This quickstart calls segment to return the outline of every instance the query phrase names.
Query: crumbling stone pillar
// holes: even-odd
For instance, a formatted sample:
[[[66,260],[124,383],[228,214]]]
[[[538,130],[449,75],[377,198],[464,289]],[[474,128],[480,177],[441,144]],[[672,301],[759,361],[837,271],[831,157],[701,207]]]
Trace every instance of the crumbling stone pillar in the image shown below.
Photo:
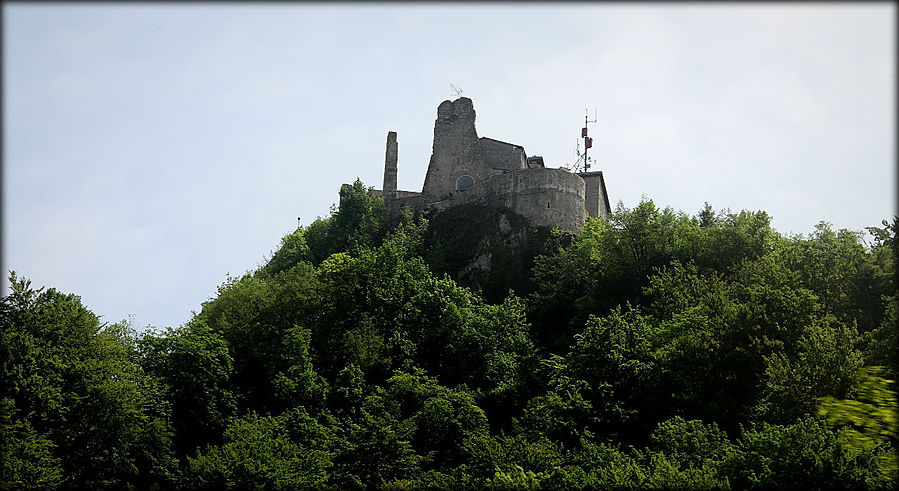
[[[389,131],[387,137],[384,176],[382,191],[384,198],[388,203],[395,198],[397,190],[397,162],[398,158],[397,139],[397,133],[394,131]]]

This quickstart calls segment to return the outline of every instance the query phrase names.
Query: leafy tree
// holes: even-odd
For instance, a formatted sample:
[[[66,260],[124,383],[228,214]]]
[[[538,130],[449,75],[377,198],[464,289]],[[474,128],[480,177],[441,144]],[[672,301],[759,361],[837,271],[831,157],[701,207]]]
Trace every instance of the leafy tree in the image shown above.
[[[703,272],[716,271],[723,274],[733,271],[745,260],[757,259],[771,252],[781,238],[770,226],[771,218],[764,211],[750,212],[745,210],[738,213],[725,212],[718,216],[711,222],[702,227],[702,233],[697,236],[692,247],[694,260]],[[685,260],[688,256],[683,255],[677,259]]]
[[[312,329],[311,348],[319,357],[315,362],[329,378],[349,364],[361,367],[368,382],[385,381],[393,370],[420,367],[441,378],[448,385],[467,384],[482,403],[501,421],[508,421],[515,409],[522,407],[534,360],[534,348],[529,336],[524,303],[514,296],[498,305],[486,304],[471,292],[460,287],[447,277],[435,278],[415,253],[421,241],[424,222],[409,221],[395,229],[378,248],[362,250],[355,256],[339,252],[326,260],[317,271],[322,287],[318,314]]]
[[[857,394],[854,399],[839,400],[831,396],[823,397],[819,414],[825,417],[828,424],[839,427],[845,425],[849,428],[842,434],[841,443],[853,450],[863,452],[873,450],[883,452],[880,456],[880,476],[890,481],[895,481],[899,475],[899,465],[895,447],[899,439],[899,406],[895,392],[890,387],[894,382],[879,376],[883,371],[883,367],[869,366],[858,369]]]
[[[335,475],[331,481],[340,487],[364,487],[368,485],[397,481],[419,472],[423,457],[416,453],[411,443],[416,427],[412,415],[403,414],[398,411],[394,401],[379,386],[359,404],[359,412],[352,418],[347,418],[339,426],[337,433],[339,440],[335,448]]]
[[[783,352],[776,352],[767,358],[766,379],[761,402],[758,408],[760,417],[770,422],[790,423],[801,417],[813,415],[817,412],[818,398],[826,395],[843,398],[848,395],[855,381],[855,374],[862,364],[862,354],[853,348],[856,343],[856,334],[853,329],[838,323],[830,324],[824,322],[814,324],[808,327],[798,342],[798,354],[793,359]]]
[[[603,316],[616,307],[627,305],[646,306],[645,288],[656,271],[675,261],[683,263],[694,262],[701,274],[716,272],[730,276],[745,261],[763,257],[773,249],[780,237],[770,227],[770,217],[763,212],[724,213],[712,216],[710,207],[699,220],[668,208],[660,209],[651,201],[645,199],[632,210],[620,204],[607,220],[589,219],[580,232],[566,245],[561,242],[546,255],[537,258],[533,271],[535,290],[530,297],[529,314],[536,329],[537,340],[559,354],[564,351],[591,315]]]
[[[579,489],[602,488],[639,488],[645,477],[645,473],[631,455],[620,449],[617,444],[584,442],[581,448],[572,453],[572,462],[574,466],[554,473],[550,478],[550,482],[563,484],[567,487]]]
[[[657,428],[650,437],[652,444],[672,461],[692,467],[701,467],[704,461],[722,461],[731,453],[733,447],[725,432],[721,431],[715,423],[706,424],[699,420],[686,420],[677,416],[659,424]]]
[[[72,295],[37,290],[12,275],[12,293],[0,302],[0,428],[0,487],[378,488],[556,488],[887,488],[896,481],[896,396],[890,379],[897,373],[895,260],[898,220],[868,229],[872,239],[822,223],[810,237],[778,235],[765,212],[715,212],[708,203],[693,217],[645,200],[632,209],[619,205],[608,220],[590,218],[580,233],[533,231],[504,210],[459,209],[428,217],[408,211],[388,219],[382,198],[359,182],[341,189],[340,203],[329,215],[284,236],[277,250],[259,269],[227,280],[195,316],[179,328],[135,335],[127,323],[104,325]],[[457,271],[481,256],[490,257],[491,271],[466,277]]]
[[[721,219],[719,217],[715,212],[712,206],[708,202],[704,202],[703,208],[697,216],[699,223],[699,227],[704,227],[713,226],[719,223]]]
[[[899,376],[899,341],[899,295],[895,294],[883,299],[884,312],[880,327],[863,334],[861,342],[866,363],[884,367],[883,376],[894,379]]]
[[[496,477],[496,473],[518,472],[517,468],[529,473],[544,474],[549,473],[566,462],[564,451],[561,444],[546,437],[542,437],[532,440],[521,434],[495,436],[486,435],[473,438],[466,442],[465,451],[468,456],[469,468],[472,475],[486,481]]]
[[[817,298],[811,291],[794,285],[795,275],[768,256],[745,262],[727,280],[719,274],[702,275],[694,264],[683,265],[676,261],[653,277],[645,293],[653,300],[648,311],[659,324],[655,344],[660,386],[669,388],[676,411],[708,421],[716,421],[730,432],[753,413],[770,421],[788,423],[803,415],[816,412],[816,398],[826,394],[845,394],[861,361],[861,354],[852,348],[858,340],[854,329],[825,314]]]
[[[386,207],[383,198],[370,188],[366,188],[358,178],[352,185],[346,185],[341,188],[339,207],[336,213],[332,217],[332,225],[329,232],[337,251],[355,252],[361,248],[377,246],[383,238],[386,231]]]
[[[595,436],[595,432],[601,421],[593,407],[593,403],[588,396],[600,393],[603,401],[612,399],[610,385],[605,383],[595,387],[589,387],[588,382],[572,376],[566,358],[556,355],[540,361],[541,374],[546,381],[546,393],[529,399],[520,419],[515,420],[516,433],[523,434],[533,441],[544,437],[562,443],[567,449],[576,449],[586,440],[591,441]]]
[[[730,485],[736,488],[773,488],[794,489],[798,487],[831,488],[891,488],[891,481],[883,479],[878,470],[880,464],[878,451],[861,452],[849,451],[839,443],[840,435],[829,430],[823,422],[812,418],[805,418],[792,425],[774,425],[763,423],[745,428],[734,452],[730,453],[721,464],[721,472],[728,477]]]
[[[218,442],[230,419],[237,411],[237,398],[232,388],[233,362],[227,343],[221,335],[208,327],[204,321],[195,318],[180,329],[169,329],[161,335],[147,333],[140,339],[139,348],[142,355],[141,362],[145,369],[161,379],[167,388],[167,399],[171,404],[176,447],[180,455],[185,455],[197,447],[212,442]]]
[[[576,448],[583,439],[593,439],[595,435],[594,431],[601,421],[595,414],[592,401],[584,397],[581,391],[562,391],[550,390],[546,394],[532,398],[525,408],[521,420],[516,426],[518,431],[533,439],[544,437],[560,442],[567,448]]]
[[[41,488],[58,487],[63,481],[64,477],[59,458],[55,456],[56,445],[47,436],[39,434],[30,424],[27,419],[14,418],[15,407],[13,399],[5,398],[0,403],[0,427],[2,427],[3,437],[0,441],[0,487],[7,489]]]
[[[327,381],[314,370],[312,356],[310,352],[311,330],[295,326],[285,333],[281,355],[284,360],[285,369],[275,375],[274,386],[275,393],[280,402],[280,406],[285,409],[293,407],[304,407],[313,410],[319,410],[324,408],[326,395],[328,391]]]
[[[395,408],[399,418],[412,418],[415,429],[411,436],[411,443],[418,453],[423,454],[433,468],[444,470],[457,464],[463,463],[465,455],[463,450],[471,439],[487,436],[487,419],[483,411],[476,404],[472,395],[462,388],[449,389],[437,383],[436,379],[426,376],[420,369],[410,373],[399,372],[389,379],[387,393],[396,404]]]
[[[2,299],[3,326],[2,345],[2,389],[3,421],[4,451],[3,487],[34,479],[34,483],[97,487],[116,487],[132,482],[164,484],[170,482],[175,463],[172,456],[168,406],[159,383],[138,366],[133,336],[126,324],[101,325],[97,316],[84,307],[77,296],[63,294],[53,289],[32,290],[29,281],[10,273],[10,295]]]
[[[307,257],[315,264],[319,264],[331,255],[338,252],[355,253],[365,248],[377,247],[383,239],[387,231],[388,226],[386,205],[381,195],[370,188],[366,188],[358,178],[352,185],[343,185],[340,190],[338,208],[332,207],[330,216],[326,218],[318,218],[306,228],[303,235],[305,246],[295,236],[282,242],[282,247],[271,260],[279,259],[278,264],[283,260],[287,264],[297,259],[303,260]]]
[[[636,417],[639,409],[648,410],[658,402],[655,388],[657,367],[654,358],[654,340],[656,333],[650,321],[636,309],[623,312],[617,309],[604,318],[592,317],[583,332],[575,336],[575,342],[567,356],[566,376],[584,384],[582,391],[586,399],[591,400],[595,416],[602,422],[593,428],[603,436],[630,437],[629,427]]]
[[[571,489],[639,488],[666,489],[679,488],[702,489],[727,487],[727,480],[717,475],[717,467],[715,462],[705,461],[699,466],[692,466],[662,452],[646,449],[641,450],[632,448],[628,453],[608,444],[587,444],[576,455],[574,460],[580,467],[569,467],[557,470],[545,480],[542,484],[548,487],[560,486]]]
[[[239,278],[230,278],[218,290],[218,297],[203,304],[203,308],[190,323],[206,326],[224,341],[232,362],[231,389],[235,396],[242,399],[248,408],[263,411],[276,407],[280,404],[274,385],[278,373],[287,371],[293,362],[288,356],[294,348],[295,340],[291,333],[295,327],[307,325],[318,307],[319,286],[314,269],[309,263],[301,262],[288,270],[279,272],[270,277],[256,276],[249,274]]]
[[[336,251],[335,248],[331,243],[329,239],[329,235],[331,227],[331,217],[323,218],[319,217],[304,229],[304,238],[309,249],[310,259],[313,264],[319,264]]]
[[[876,256],[865,249],[859,233],[846,230],[833,231],[828,223],[820,222],[809,238],[797,238],[776,251],[775,261],[796,272],[797,286],[807,288],[820,298],[825,313],[831,313],[845,323],[857,322],[860,332],[867,332],[879,326],[883,312],[881,298],[896,293],[892,261],[887,259],[890,255],[885,252],[889,240],[881,238]]]
[[[225,444],[207,447],[195,457],[188,457],[188,468],[184,484],[193,488],[216,489],[235,489],[258,488],[291,489],[321,486],[328,480],[328,471],[332,464],[328,453],[320,450],[310,449],[293,441],[286,431],[284,419],[251,414],[246,417],[232,421],[225,433]]]
[[[298,228],[297,230],[284,236],[281,241],[279,249],[275,252],[265,265],[258,270],[257,274],[264,276],[269,276],[289,269],[302,261],[310,262],[313,258],[310,248],[306,241],[304,229]]]

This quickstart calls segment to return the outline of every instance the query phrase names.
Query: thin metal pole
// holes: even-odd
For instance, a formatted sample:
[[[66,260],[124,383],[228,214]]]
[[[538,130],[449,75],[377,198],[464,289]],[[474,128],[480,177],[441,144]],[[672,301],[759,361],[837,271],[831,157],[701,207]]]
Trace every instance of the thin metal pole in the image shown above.
[[[584,172],[587,172],[589,168],[588,157],[587,158],[588,150],[588,129],[587,131],[588,125],[588,110],[589,109],[585,108],[585,124],[584,129],[585,127],[584,138],[585,142],[584,165]]]

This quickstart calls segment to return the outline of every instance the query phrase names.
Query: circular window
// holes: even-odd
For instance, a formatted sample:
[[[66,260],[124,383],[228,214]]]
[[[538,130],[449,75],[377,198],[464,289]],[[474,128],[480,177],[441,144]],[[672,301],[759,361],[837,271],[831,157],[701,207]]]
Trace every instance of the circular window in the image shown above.
[[[468,189],[473,186],[475,182],[473,178],[469,175],[463,175],[456,180],[456,190],[459,191]]]

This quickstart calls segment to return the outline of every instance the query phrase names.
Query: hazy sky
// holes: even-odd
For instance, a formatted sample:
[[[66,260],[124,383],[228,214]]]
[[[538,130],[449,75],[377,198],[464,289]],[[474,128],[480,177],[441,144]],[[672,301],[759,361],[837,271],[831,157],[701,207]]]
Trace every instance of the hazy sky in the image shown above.
[[[634,207],[644,195],[659,204],[695,215],[707,200],[717,209],[768,211],[777,231],[808,234],[822,219],[841,229],[862,230],[892,216],[895,208],[895,7],[891,4],[503,4],[158,4],[3,4],[3,269],[76,295],[105,321],[116,322],[132,314],[135,327],[181,325],[227,278],[258,267],[302,216],[303,225],[328,214],[341,184],[360,177],[365,184],[380,188],[387,131],[399,132],[399,189],[420,191],[430,154],[436,108],[442,100],[455,98],[451,83],[474,101],[479,135],[523,145],[529,155],[542,155],[550,168],[572,163],[586,108],[597,108],[593,170],[603,170],[611,203]]]

